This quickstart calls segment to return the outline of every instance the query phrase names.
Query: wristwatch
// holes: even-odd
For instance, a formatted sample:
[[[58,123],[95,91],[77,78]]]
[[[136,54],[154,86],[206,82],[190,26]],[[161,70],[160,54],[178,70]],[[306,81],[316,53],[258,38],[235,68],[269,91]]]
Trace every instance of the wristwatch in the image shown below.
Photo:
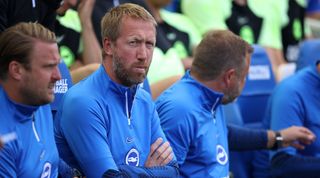
[[[272,148],[272,150],[276,150],[280,148],[282,148],[283,144],[283,137],[282,137],[280,132],[276,131],[278,132],[275,132],[275,142]]]

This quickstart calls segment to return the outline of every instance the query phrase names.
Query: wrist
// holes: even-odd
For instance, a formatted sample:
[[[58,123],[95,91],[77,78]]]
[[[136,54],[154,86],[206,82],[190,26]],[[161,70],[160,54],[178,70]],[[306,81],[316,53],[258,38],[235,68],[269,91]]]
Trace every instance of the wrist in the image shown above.
[[[269,149],[273,148],[274,145],[276,141],[275,138],[275,132],[271,130],[268,130],[267,133],[267,148]]]
[[[275,134],[273,135],[275,135],[274,139],[274,143],[272,147],[271,146],[271,150],[276,150],[280,148],[282,148],[283,142],[283,138],[280,132],[274,132]]]

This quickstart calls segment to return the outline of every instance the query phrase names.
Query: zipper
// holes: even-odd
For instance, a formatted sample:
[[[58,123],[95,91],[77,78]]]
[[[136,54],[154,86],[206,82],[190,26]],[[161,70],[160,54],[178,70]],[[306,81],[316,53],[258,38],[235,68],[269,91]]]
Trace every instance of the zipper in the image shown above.
[[[131,118],[129,114],[129,108],[128,97],[128,93],[127,92],[129,91],[127,91],[125,92],[126,104],[126,113],[128,122],[128,126],[132,125],[131,124]]]
[[[212,107],[211,112],[213,119],[214,123],[216,123],[216,106],[219,101],[219,98],[217,98],[213,106]]]
[[[36,7],[36,3],[35,0],[32,0],[32,7],[35,8]]]
[[[113,3],[114,7],[118,6],[120,4],[119,0],[113,0]]]
[[[35,117],[33,112],[32,117],[32,124],[33,132],[35,136],[37,141],[40,142],[40,139],[35,126]]]

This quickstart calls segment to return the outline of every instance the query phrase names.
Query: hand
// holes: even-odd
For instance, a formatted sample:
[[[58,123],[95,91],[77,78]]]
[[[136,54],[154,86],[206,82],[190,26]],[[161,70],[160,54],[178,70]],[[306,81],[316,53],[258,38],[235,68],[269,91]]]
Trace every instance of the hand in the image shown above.
[[[173,158],[173,154],[172,149],[168,141],[163,143],[163,139],[162,138],[158,138],[151,146],[150,152],[148,156],[147,160],[145,164],[145,168],[146,167],[163,166],[169,163]]]
[[[283,147],[293,146],[294,147],[298,149],[304,149],[305,146],[301,144],[306,144],[308,145],[312,143],[315,140],[316,136],[308,129],[304,127],[290,126],[292,127],[290,127],[286,129],[280,130],[280,132],[283,138]]]
[[[80,2],[77,9],[80,20],[83,24],[87,23],[91,23],[91,18],[93,9],[95,2],[95,0],[81,0],[78,2]]]

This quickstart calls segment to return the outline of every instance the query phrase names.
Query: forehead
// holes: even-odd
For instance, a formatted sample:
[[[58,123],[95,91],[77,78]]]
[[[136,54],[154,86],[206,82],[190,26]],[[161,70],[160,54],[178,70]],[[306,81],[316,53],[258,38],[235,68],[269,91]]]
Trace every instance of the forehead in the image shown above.
[[[60,60],[60,57],[57,44],[55,43],[44,42],[42,41],[36,40],[34,44],[33,49],[30,54],[30,61],[39,63],[40,62],[48,62],[53,61]]]
[[[120,37],[123,36],[127,36],[142,35],[149,38],[154,38],[155,40],[156,34],[156,30],[155,26],[151,21],[147,21],[145,20],[132,17],[125,17],[121,20],[120,31]]]

